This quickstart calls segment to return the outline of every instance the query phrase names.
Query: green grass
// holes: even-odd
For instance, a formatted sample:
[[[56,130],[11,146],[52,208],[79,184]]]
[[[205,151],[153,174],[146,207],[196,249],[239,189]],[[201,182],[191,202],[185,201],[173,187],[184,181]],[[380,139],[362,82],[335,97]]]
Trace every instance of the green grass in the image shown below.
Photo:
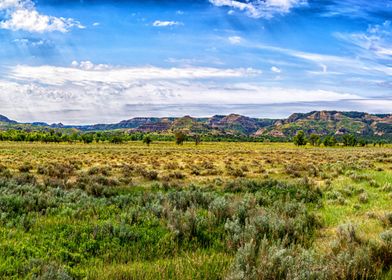
[[[388,214],[392,216],[392,150],[388,147],[345,148],[339,147],[332,148],[296,147],[288,143],[203,143],[199,146],[189,143],[179,146],[166,142],[155,142],[148,147],[138,142],[117,145],[105,144],[67,144],[13,143],[1,142],[0,147],[0,279],[189,279],[305,279],[301,271],[318,279],[389,279],[391,263],[386,262],[392,255],[392,245],[380,235],[392,229]]]

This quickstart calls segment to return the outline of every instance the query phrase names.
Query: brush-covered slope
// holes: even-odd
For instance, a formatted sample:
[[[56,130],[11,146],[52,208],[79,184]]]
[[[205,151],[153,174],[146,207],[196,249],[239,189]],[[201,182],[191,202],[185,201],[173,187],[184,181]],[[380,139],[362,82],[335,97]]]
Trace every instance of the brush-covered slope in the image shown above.
[[[319,111],[314,111],[306,114],[300,113],[295,113],[286,119],[277,121],[272,126],[262,129],[257,132],[258,135],[268,135],[282,137],[295,135],[298,130],[302,130],[309,134],[313,133],[322,135],[333,134],[337,135],[348,134],[356,134],[365,136],[384,135],[392,135],[392,114],[371,114],[360,112]]]
[[[295,135],[299,130],[303,130],[308,134],[331,135],[354,134],[371,137],[376,136],[392,137],[392,114],[372,114],[361,112],[319,111],[315,111],[308,113],[296,113],[283,120],[252,118],[236,114],[224,115],[216,115],[211,117],[201,118],[195,118],[190,116],[186,116],[178,118],[171,117],[165,118],[139,117],[126,120],[113,124],[102,124],[78,126],[69,126],[61,124],[54,124],[50,125],[43,123],[20,124],[4,116],[0,115],[0,128],[4,129],[13,128],[33,127],[48,128],[67,129],[71,128],[83,131],[124,130],[131,132],[153,132],[170,133],[180,130],[191,134],[232,135],[278,137],[286,138]]]

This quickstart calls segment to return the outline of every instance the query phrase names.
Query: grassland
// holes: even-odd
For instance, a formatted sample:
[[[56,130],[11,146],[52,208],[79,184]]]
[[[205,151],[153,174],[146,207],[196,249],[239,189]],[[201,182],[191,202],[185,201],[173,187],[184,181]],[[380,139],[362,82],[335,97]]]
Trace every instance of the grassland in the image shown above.
[[[197,146],[189,142],[179,146],[168,142],[154,143],[148,146],[138,142],[123,144],[50,144],[2,142],[0,146],[0,278],[5,279],[278,279],[392,279],[392,147],[333,148],[295,147],[291,144],[247,143],[203,143]]]

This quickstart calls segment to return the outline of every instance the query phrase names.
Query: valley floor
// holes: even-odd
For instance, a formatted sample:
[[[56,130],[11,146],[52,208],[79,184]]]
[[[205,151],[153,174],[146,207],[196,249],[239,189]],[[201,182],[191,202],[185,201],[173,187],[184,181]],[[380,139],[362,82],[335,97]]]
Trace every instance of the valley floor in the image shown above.
[[[153,143],[149,146],[136,142],[121,144],[53,144],[0,142],[0,279],[254,279],[392,279],[392,147],[330,148],[297,147],[289,143],[203,143],[197,146],[193,142],[178,146],[170,142]]]

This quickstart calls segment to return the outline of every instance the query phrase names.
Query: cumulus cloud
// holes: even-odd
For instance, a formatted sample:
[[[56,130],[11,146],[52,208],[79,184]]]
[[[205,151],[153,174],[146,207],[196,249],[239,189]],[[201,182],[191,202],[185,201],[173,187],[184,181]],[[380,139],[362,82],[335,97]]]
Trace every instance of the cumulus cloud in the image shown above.
[[[271,69],[272,72],[275,73],[281,73],[281,69],[275,66],[272,66]]]
[[[175,26],[182,25],[182,23],[177,21],[163,21],[157,20],[151,24],[155,27],[164,27]]]
[[[39,33],[58,31],[63,33],[68,32],[72,27],[81,28],[85,28],[79,22],[71,18],[56,17],[42,14],[37,11],[34,3],[30,0],[0,0],[0,11],[6,11],[6,19],[0,22],[0,28],[16,31],[20,30]]]
[[[16,0],[1,0],[0,3],[0,10],[8,9],[11,8],[21,6],[22,3],[19,3],[22,1]]]
[[[307,3],[307,0],[247,0],[243,1],[235,0],[208,0],[214,5],[220,7],[227,7],[231,9],[237,9],[246,13],[251,17],[258,18],[270,18],[277,14],[284,14],[290,12],[290,10],[296,7],[304,5]]]

